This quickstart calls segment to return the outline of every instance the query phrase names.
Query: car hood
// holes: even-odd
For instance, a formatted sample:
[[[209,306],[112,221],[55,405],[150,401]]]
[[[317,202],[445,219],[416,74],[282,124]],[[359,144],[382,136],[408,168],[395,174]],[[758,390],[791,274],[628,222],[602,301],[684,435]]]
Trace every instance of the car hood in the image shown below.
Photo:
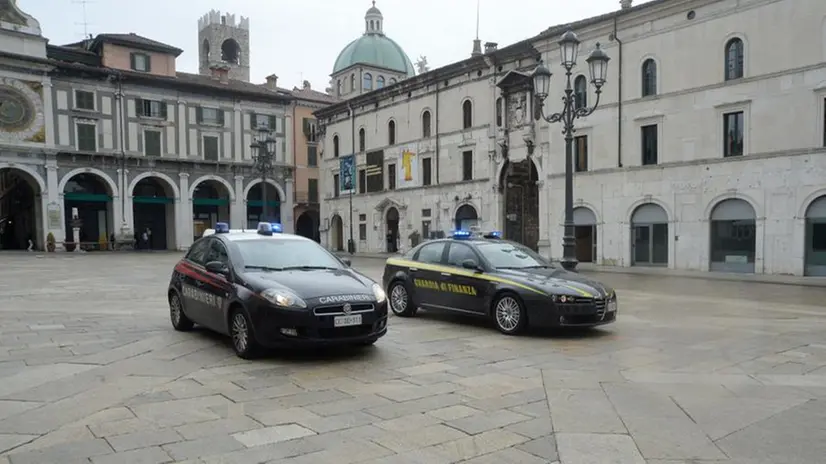
[[[248,281],[260,291],[269,288],[284,288],[290,290],[305,300],[324,296],[345,295],[369,295],[369,299],[373,299],[372,285],[373,281],[351,269],[321,269],[317,270],[294,270],[267,272],[246,272]]]
[[[615,291],[611,287],[576,273],[557,268],[534,268],[530,269],[497,269],[497,274],[506,278],[510,278],[539,289],[555,294],[563,294],[577,296],[584,296],[605,297],[610,295]]]

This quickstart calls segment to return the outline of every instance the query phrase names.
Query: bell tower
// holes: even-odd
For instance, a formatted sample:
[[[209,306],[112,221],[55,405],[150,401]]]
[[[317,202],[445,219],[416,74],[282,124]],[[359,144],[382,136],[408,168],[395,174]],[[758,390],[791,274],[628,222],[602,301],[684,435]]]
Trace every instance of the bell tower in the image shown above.
[[[211,69],[217,65],[229,66],[229,78],[249,82],[250,78],[250,51],[249,18],[241,16],[236,20],[236,15],[228,13],[222,13],[216,10],[212,10],[198,20],[199,64],[199,74],[204,75],[211,75]]]

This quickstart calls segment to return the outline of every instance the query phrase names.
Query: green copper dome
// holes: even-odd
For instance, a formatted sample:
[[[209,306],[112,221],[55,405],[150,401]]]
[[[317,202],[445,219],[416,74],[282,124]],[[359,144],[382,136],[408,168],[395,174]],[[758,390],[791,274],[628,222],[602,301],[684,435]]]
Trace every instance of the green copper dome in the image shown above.
[[[383,30],[383,17],[379,9],[375,7],[375,1],[365,16],[365,30],[364,35],[348,44],[342,51],[336,60],[333,70],[333,75],[354,65],[359,64],[387,69],[405,74],[409,77],[415,76],[415,69],[410,59],[401,47],[396,42],[384,35]]]

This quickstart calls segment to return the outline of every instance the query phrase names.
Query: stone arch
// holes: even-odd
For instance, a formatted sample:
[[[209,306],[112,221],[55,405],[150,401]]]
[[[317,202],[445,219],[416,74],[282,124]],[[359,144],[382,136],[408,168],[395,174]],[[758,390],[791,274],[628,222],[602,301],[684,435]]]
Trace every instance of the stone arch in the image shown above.
[[[46,183],[42,176],[33,168],[27,165],[23,164],[12,163],[4,162],[0,162],[0,170],[4,169],[8,169],[17,170],[24,172],[30,176],[32,180],[36,182],[38,188],[41,195],[45,195],[46,189]],[[62,191],[62,188],[59,190]]]
[[[500,169],[497,177],[498,183],[498,188],[501,193],[504,189],[504,184],[506,180],[508,173],[508,168],[511,163],[510,159],[505,159],[505,160]],[[527,158],[531,163],[537,175],[537,182],[543,181],[543,175],[542,168],[537,160],[532,157]]]
[[[221,57],[222,61],[235,64],[240,65],[242,61],[242,49],[239,43],[233,38],[228,38],[221,43]]]
[[[581,200],[574,201],[574,209],[580,208],[584,208],[590,211],[590,212],[595,218],[595,224],[602,224],[602,218],[597,207],[592,203]],[[563,211],[561,217],[564,217],[564,211]]]
[[[230,202],[235,202],[235,193],[231,183],[222,177],[214,175],[204,175],[195,180],[190,186],[189,191],[189,198],[193,198],[196,187],[201,183],[208,180],[212,180],[224,185],[228,192]]]
[[[649,197],[647,198],[642,198],[635,201],[631,204],[627,210],[625,217],[626,217],[627,223],[631,224],[634,213],[642,206],[646,204],[654,204],[662,208],[666,213],[669,223],[674,222],[674,216],[670,206],[666,202],[654,197]],[[710,217],[707,213],[706,218]]]
[[[575,226],[595,226],[600,222],[595,212],[591,207],[583,205],[574,205],[573,211],[574,215],[574,222]]]
[[[204,39],[201,45],[201,58],[203,62],[203,64],[207,65],[209,61],[210,53],[210,44],[208,39]]]
[[[286,201],[286,195],[282,187],[274,180],[268,178],[266,183],[275,188],[279,196],[279,201],[283,202]],[[255,185],[259,184],[263,181],[259,178],[249,183],[245,188],[243,192],[243,198],[246,199],[250,191]]]
[[[822,197],[826,196],[826,188],[821,188],[814,191],[806,197],[799,207],[798,213],[795,219],[805,219],[811,205]]]
[[[472,211],[473,218],[470,217],[464,218],[470,220],[474,219],[478,221],[480,220],[479,209],[472,201],[462,201],[454,208],[452,217],[455,228],[458,230],[460,229],[459,219],[459,215],[460,211]]]
[[[342,216],[337,212],[331,213],[328,234],[328,247],[336,251],[344,251],[344,246],[345,242],[344,237],[344,222]]]
[[[759,220],[763,218],[763,213],[762,208],[759,207],[757,202],[749,196],[738,193],[726,193],[715,196],[708,204],[704,212],[703,220],[707,221],[711,221],[711,216],[715,208],[721,203],[726,200],[733,199],[737,199],[745,201],[750,204],[755,214],[755,219]],[[669,219],[673,216],[669,215]]]
[[[180,191],[178,185],[167,175],[163,173],[155,171],[150,171],[139,174],[131,181],[128,187],[129,195],[132,195],[137,184],[142,180],[151,177],[157,178],[163,180],[171,190],[176,200],[180,200]]]
[[[59,194],[62,196],[67,183],[74,177],[79,174],[87,173],[89,174],[93,174],[100,178],[108,188],[112,197],[119,197],[119,192],[116,182],[108,175],[99,169],[86,167],[87,168],[78,168],[71,171],[64,175],[60,181],[58,187]]]

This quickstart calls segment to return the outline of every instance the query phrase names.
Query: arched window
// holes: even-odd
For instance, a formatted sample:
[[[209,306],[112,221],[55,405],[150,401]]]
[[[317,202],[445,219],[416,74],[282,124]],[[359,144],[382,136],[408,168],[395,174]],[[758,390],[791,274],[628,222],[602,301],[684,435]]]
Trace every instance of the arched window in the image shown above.
[[[472,104],[470,100],[465,100],[462,106],[463,120],[463,129],[467,129],[471,128],[473,124],[472,111]]]
[[[656,62],[652,59],[648,58],[642,65],[642,97],[657,95],[657,69]]]
[[[377,85],[377,89],[380,89],[384,87],[385,85],[385,80],[383,76],[378,76],[376,80]]]
[[[355,73],[351,74],[350,83],[350,90],[352,91],[356,90],[356,84]]]
[[[431,112],[427,110],[422,113],[422,138],[426,138],[431,136]]]
[[[396,143],[396,125],[394,121],[390,120],[388,123],[388,144],[391,145],[395,145]]]
[[[340,145],[339,138],[336,134],[333,138],[333,147],[334,157],[339,157],[340,151]]]
[[[365,136],[365,131],[362,127],[359,131],[359,150],[360,152],[364,152],[366,143]]]
[[[729,80],[742,78],[744,74],[744,45],[742,40],[738,38],[733,38],[727,42],[725,49],[725,80]]]
[[[210,46],[209,41],[205,39],[202,44],[202,60],[204,64],[209,64]]]
[[[496,101],[496,106],[495,110],[496,118],[496,126],[501,128],[502,124],[502,114],[503,110],[502,105],[503,101],[502,97],[498,97]]]
[[[587,107],[587,81],[585,76],[581,75],[576,77],[574,85],[574,92],[575,108],[583,108]]]
[[[390,78],[389,83],[389,85],[393,85],[397,83],[397,79],[393,78]]]
[[[369,73],[364,73],[363,78],[363,89],[366,90],[372,90],[373,86],[373,82],[372,75]]]

